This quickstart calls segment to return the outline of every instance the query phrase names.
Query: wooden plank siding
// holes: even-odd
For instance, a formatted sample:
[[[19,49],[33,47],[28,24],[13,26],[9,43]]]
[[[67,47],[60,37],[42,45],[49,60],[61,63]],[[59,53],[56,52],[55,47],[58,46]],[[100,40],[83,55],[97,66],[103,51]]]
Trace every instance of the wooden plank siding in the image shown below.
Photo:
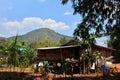
[[[103,55],[105,58],[106,56],[106,58],[111,56],[113,51],[115,50],[107,47],[105,47],[98,45],[94,44],[92,47],[93,52],[94,51],[97,51]],[[69,42],[62,45],[63,46],[75,45],[79,45],[77,44],[81,45],[80,42],[74,40],[70,40]]]
[[[97,45],[94,45],[93,49],[92,47],[93,51],[99,51],[105,58],[106,56],[106,58],[111,56],[113,51],[115,50],[110,48],[109,48]]]
[[[41,48],[37,49],[37,57],[39,60],[50,61],[57,61],[64,62],[66,58],[73,58],[71,57],[78,59],[80,54],[79,51],[80,47],[79,49],[79,46],[64,46],[66,47],[60,46],[62,47],[56,48],[53,47],[52,49],[52,47],[44,49]]]
[[[81,50],[79,45],[77,44],[79,43],[74,40],[69,41],[68,43],[64,44],[59,47],[54,47],[40,48],[37,49],[37,58],[38,60],[51,61],[55,61],[62,62],[67,58],[72,58],[73,56],[74,59],[78,59],[79,60],[81,54]],[[113,49],[97,45],[93,45],[92,48],[93,51],[99,51],[103,56],[107,58],[108,57],[110,57],[113,51]]]

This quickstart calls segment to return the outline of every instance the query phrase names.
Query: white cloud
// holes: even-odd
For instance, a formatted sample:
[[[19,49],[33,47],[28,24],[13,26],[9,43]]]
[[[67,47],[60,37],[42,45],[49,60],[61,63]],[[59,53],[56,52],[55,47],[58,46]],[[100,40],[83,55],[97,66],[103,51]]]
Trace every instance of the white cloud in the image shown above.
[[[68,15],[66,16],[71,15],[71,12],[70,11],[66,11],[64,14],[64,15]]]
[[[5,37],[5,35],[1,34],[0,33],[0,37]]]
[[[60,22],[56,22],[55,20],[49,19],[47,19],[43,21],[41,25],[41,27],[45,27],[53,29],[63,29],[61,30],[67,29],[70,27],[65,24],[66,23]]]
[[[17,30],[22,29],[26,27],[31,27],[35,29],[35,28],[46,27],[44,28],[57,29],[64,30],[65,29],[69,29],[69,26],[67,25],[63,22],[58,22],[52,19],[46,19],[44,20],[40,18],[36,17],[27,17],[29,18],[25,18],[21,21],[12,21],[4,22],[2,25],[8,29],[11,30],[16,29]]]
[[[9,34],[17,35],[18,33],[18,31],[14,30],[13,30],[9,32],[11,33]]]
[[[6,22],[2,24],[4,26],[8,29],[14,28],[18,28],[19,29],[23,28],[23,26],[20,22],[16,21],[8,21],[10,22]]]

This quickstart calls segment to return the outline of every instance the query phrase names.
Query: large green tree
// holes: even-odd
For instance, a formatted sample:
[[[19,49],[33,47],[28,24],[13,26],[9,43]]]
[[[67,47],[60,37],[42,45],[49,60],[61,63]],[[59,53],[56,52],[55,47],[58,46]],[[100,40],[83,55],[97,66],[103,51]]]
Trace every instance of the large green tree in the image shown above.
[[[86,73],[87,68],[84,66],[87,65],[91,65],[89,64],[90,60],[91,57],[87,56],[85,53],[85,50],[89,50],[90,51],[89,53],[91,54],[91,47],[93,44],[96,37],[100,37],[111,34],[119,24],[120,22],[120,0],[66,0],[62,0],[62,4],[66,4],[69,1],[70,1],[72,2],[72,6],[74,10],[74,14],[78,14],[82,15],[83,19],[83,21],[79,24],[78,25],[76,29],[74,30],[74,34],[75,38],[80,39],[78,40],[82,40],[83,44],[82,46],[83,48],[83,66],[84,64],[83,69],[83,73]],[[85,61],[86,60],[88,59],[86,57],[89,57],[88,60],[88,63],[86,65]]]
[[[115,48],[115,51],[113,55],[115,59],[114,63],[115,62],[120,62],[120,41],[119,43],[120,39],[120,26],[117,26],[113,32],[110,36],[108,43],[108,46],[113,48],[114,50]]]
[[[95,32],[97,36],[95,37],[99,37],[102,36],[106,34],[110,34],[114,29],[120,22],[120,0],[66,0],[62,0],[62,4],[65,4],[69,1],[73,2],[72,3],[72,6],[74,10],[74,14],[78,14],[82,15],[83,19],[82,23],[85,27],[84,28],[85,30],[89,30],[89,32],[93,31]],[[81,25],[80,23],[79,25]],[[81,34],[80,32],[79,34]]]
[[[119,43],[120,39],[120,26],[117,26],[113,32],[110,36],[110,38],[108,42],[108,46],[112,47],[112,48],[116,49],[117,53],[119,51],[120,53],[120,41]]]

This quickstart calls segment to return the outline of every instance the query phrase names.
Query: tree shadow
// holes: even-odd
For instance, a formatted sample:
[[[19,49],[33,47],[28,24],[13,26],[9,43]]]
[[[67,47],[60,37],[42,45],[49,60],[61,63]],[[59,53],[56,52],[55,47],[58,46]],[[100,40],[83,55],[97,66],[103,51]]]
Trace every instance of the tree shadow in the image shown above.
[[[0,80],[45,80],[44,77],[42,77],[39,73],[39,75],[34,73],[34,74],[31,75],[30,73],[18,72],[0,72]],[[82,75],[77,76],[69,77],[71,76],[67,77],[56,77],[52,80],[120,80],[120,72],[116,72],[118,73],[115,73],[111,75],[97,76],[89,76],[89,74],[87,75],[85,75],[83,76],[84,75],[80,76]],[[56,75],[58,75],[57,73]]]
[[[116,72],[118,73],[115,73],[111,75],[107,75],[95,76],[88,76],[89,74],[84,76],[80,76],[79,74],[79,76],[67,77],[59,77],[52,79],[55,80],[120,80],[120,72]]]
[[[41,78],[41,76],[39,75],[34,75],[36,74],[32,75],[30,73],[18,72],[0,72],[0,80],[34,80],[38,77]]]

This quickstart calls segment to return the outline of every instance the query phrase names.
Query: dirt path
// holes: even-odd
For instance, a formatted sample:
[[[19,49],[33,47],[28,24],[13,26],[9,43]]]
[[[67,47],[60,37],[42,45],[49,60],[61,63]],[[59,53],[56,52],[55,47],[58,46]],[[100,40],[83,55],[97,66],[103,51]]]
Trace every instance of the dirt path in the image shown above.
[[[74,74],[72,78],[71,75],[67,75],[65,76],[61,74],[58,75],[58,74],[55,75],[51,74],[50,77],[52,76],[53,77],[54,75],[54,79],[49,78],[49,79],[46,78],[46,79],[44,77],[43,78],[41,74],[37,74],[33,73],[31,68],[26,68],[24,73],[20,72],[20,70],[16,68],[16,71],[12,71],[9,69],[5,70],[7,69],[0,70],[0,80],[114,80],[120,80],[120,64],[113,64],[113,67],[117,67],[115,68],[119,71],[113,74],[109,75],[107,75],[103,76],[102,74],[98,74],[94,73],[90,74]]]

